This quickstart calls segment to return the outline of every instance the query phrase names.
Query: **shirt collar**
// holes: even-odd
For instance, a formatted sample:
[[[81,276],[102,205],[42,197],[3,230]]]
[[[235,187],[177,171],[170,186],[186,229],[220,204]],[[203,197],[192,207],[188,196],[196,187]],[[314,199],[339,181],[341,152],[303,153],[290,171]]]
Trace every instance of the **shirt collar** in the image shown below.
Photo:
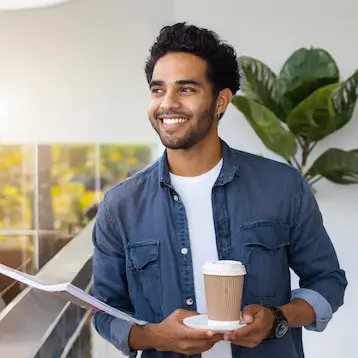
[[[215,186],[220,186],[232,181],[236,174],[238,177],[239,168],[238,164],[235,159],[233,149],[228,146],[226,142],[221,139],[222,149],[223,165],[220,173],[216,181]],[[171,187],[167,154],[167,150],[165,150],[162,156],[159,160],[158,168],[160,185],[165,186]]]

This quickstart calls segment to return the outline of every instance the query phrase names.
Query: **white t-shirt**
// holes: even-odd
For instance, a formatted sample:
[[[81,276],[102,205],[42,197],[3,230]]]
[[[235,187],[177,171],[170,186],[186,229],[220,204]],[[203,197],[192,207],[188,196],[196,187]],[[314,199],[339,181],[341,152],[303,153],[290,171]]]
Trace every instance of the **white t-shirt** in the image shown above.
[[[206,313],[206,306],[204,285],[204,281],[201,269],[205,262],[218,259],[215,230],[214,226],[212,206],[212,188],[222,168],[223,158],[213,169],[202,175],[194,177],[182,177],[170,174],[171,182],[181,199],[184,205],[187,217],[190,240],[190,248],[192,256],[197,310],[200,313]],[[210,350],[202,354],[202,358],[232,358],[230,342],[220,341]]]

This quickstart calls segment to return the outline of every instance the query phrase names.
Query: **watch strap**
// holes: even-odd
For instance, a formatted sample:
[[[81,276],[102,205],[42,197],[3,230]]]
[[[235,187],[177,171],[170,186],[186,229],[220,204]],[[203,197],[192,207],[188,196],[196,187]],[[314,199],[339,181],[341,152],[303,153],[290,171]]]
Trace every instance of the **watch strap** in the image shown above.
[[[272,328],[267,338],[265,339],[271,340],[269,339],[274,339],[276,338],[275,331],[276,333],[276,328],[279,322],[283,321],[287,321],[287,320],[283,312],[280,308],[276,307],[268,306],[264,306],[267,308],[274,314],[275,320]]]

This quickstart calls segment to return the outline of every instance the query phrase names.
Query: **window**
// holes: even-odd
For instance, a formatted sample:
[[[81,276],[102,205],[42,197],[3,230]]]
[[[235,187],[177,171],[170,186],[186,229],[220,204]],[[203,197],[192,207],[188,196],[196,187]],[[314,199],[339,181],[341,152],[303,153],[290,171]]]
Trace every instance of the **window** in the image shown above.
[[[49,260],[94,218],[98,205],[106,190],[150,164],[152,157],[152,145],[87,144],[75,144],[23,145],[0,145],[0,262],[23,271],[33,274]],[[0,311],[2,303],[8,304],[23,288],[0,274]]]

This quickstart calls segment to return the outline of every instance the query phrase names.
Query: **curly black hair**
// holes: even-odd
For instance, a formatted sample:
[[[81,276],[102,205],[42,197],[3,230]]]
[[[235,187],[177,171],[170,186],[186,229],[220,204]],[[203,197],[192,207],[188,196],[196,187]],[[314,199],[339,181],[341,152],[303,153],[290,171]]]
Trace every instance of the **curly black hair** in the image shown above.
[[[159,35],[150,50],[150,56],[146,59],[145,72],[148,83],[151,81],[154,68],[157,61],[162,57],[171,52],[186,52],[197,56],[205,60],[208,65],[208,77],[214,86],[214,92],[217,93],[222,89],[229,88],[234,95],[238,90],[240,86],[240,75],[237,57],[234,48],[228,44],[221,41],[218,35],[214,32],[204,28],[199,28],[193,25],[187,25],[185,21],[170,26],[166,26],[162,28]]]

